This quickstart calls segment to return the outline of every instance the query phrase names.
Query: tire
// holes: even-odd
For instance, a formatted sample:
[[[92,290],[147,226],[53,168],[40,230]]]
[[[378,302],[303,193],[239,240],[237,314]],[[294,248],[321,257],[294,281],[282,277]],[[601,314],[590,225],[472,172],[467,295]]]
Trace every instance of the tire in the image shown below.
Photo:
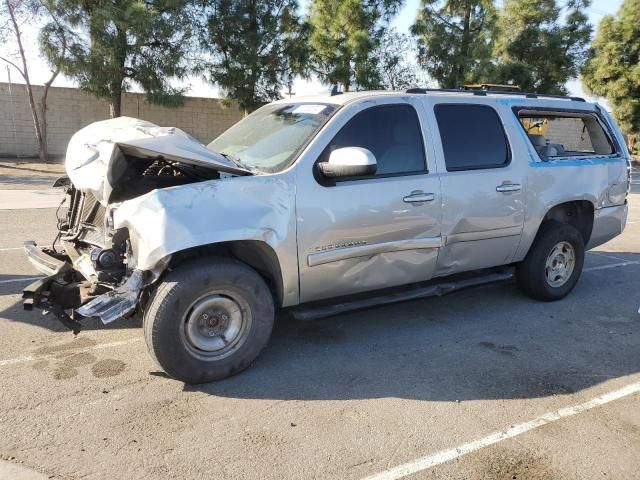
[[[572,225],[555,221],[548,221],[543,223],[525,259],[516,266],[516,277],[519,288],[526,294],[532,298],[544,301],[553,301],[561,299],[570,293],[575,286],[581,274],[584,262],[584,240],[580,232]],[[573,252],[573,262],[570,260]],[[556,264],[552,263],[555,258]],[[573,263],[572,268],[568,267]]]
[[[240,372],[249,366],[265,347],[270,337],[274,320],[274,301],[268,286],[259,274],[247,265],[232,259],[220,257],[206,257],[192,260],[180,265],[166,275],[152,293],[144,313],[143,324],[146,343],[150,353],[159,366],[171,377],[193,385],[223,379]]]

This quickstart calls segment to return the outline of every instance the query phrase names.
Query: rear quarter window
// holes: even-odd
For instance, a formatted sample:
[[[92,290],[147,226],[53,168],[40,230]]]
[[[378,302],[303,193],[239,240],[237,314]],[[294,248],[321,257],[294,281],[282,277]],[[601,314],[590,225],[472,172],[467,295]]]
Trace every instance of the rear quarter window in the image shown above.
[[[499,168],[508,165],[510,161],[510,153],[504,128],[497,112],[491,107],[487,105],[459,104],[437,104],[434,109],[443,149],[447,171],[455,171],[494,168]]]
[[[558,111],[530,110],[518,110],[518,119],[534,148],[543,160],[558,157],[583,157],[607,155],[615,153],[613,145],[605,131],[595,115],[588,113],[564,112]]]

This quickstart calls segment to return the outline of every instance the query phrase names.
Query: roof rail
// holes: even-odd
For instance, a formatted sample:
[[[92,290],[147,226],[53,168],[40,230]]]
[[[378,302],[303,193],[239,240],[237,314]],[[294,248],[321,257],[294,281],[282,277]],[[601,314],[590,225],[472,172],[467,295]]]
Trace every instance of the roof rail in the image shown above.
[[[486,90],[473,90],[451,89],[421,88],[409,88],[404,92],[412,94],[423,94],[431,92],[460,93],[458,94],[471,94],[477,96],[498,95],[521,96],[528,98],[547,98],[586,102],[584,98],[580,97],[549,94],[541,94],[524,92],[512,91]]]

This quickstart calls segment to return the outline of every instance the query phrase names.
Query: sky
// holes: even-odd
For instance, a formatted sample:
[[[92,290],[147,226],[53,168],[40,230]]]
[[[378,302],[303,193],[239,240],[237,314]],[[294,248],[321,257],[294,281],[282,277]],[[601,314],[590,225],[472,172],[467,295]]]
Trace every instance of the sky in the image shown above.
[[[26,45],[31,80],[32,84],[42,84],[49,79],[50,73],[46,64],[39,54],[37,46],[37,33],[35,29],[26,27],[24,44]],[[602,17],[608,14],[614,14],[622,4],[622,0],[593,0],[587,11],[588,16],[595,29]],[[392,27],[403,33],[407,33],[416,16],[420,0],[405,0],[405,5],[391,23]],[[191,96],[212,97],[218,97],[219,93],[217,89],[198,78],[190,77],[182,84],[188,87],[187,95]],[[302,96],[325,92],[330,89],[316,80],[308,81],[300,79],[294,83],[293,91],[296,96]],[[579,80],[572,80],[566,85],[572,95],[588,97],[582,89]],[[59,76],[54,83],[53,86],[71,87],[76,86],[72,80],[63,76]],[[7,82],[9,77],[6,64],[0,60],[0,82]],[[15,83],[23,83],[21,76],[15,71],[10,71],[11,81]],[[3,56],[12,51],[12,45],[0,45],[0,55]],[[300,0],[301,8],[305,11],[308,0]],[[502,0],[496,0],[496,5],[501,6]]]

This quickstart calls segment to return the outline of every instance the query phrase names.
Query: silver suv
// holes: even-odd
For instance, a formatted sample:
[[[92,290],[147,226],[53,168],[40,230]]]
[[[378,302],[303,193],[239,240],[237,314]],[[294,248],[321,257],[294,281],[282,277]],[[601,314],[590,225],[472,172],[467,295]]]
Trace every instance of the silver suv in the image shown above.
[[[274,102],[254,112],[206,146],[181,131],[126,117],[95,123],[79,131],[70,141],[66,159],[67,180],[68,212],[59,218],[59,233],[53,248],[41,248],[31,241],[24,245],[31,262],[47,276],[24,289],[25,307],[47,309],[77,333],[84,318],[98,318],[107,323],[139,313],[143,319],[145,339],[152,356],[169,375],[192,384],[221,379],[243,370],[256,358],[269,339],[276,309],[287,308],[300,318],[311,318],[379,304],[443,293],[481,283],[515,277],[523,292],[542,301],[560,300],[571,291],[580,277],[585,251],[609,240],[624,231],[630,180],[629,155],[620,132],[606,111],[581,99],[500,92],[437,91],[414,89],[404,92],[362,92]]]

